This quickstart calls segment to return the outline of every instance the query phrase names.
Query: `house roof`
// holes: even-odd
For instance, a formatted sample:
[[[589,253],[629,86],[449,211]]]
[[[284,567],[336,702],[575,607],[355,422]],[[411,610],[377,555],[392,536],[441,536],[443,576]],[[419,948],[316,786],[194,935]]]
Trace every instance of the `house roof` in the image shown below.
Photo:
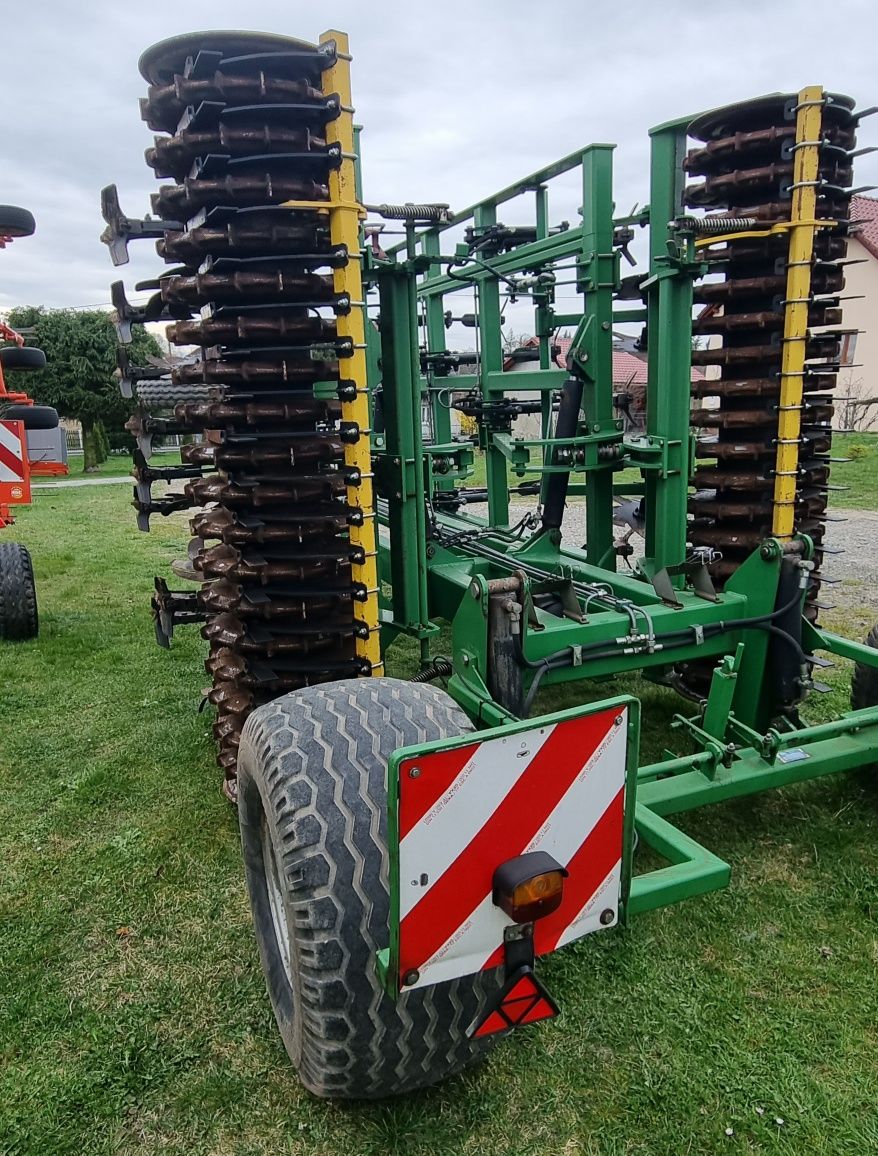
[[[639,385],[647,383],[647,362],[646,357],[640,357],[630,352],[613,350],[613,383],[620,385]]]
[[[873,256],[878,257],[878,199],[871,197],[857,195],[851,199],[850,216],[851,221],[857,223],[858,227],[854,235]]]
[[[645,385],[647,381],[647,360],[645,354],[639,355],[626,351],[613,349],[613,384],[618,385]],[[558,351],[555,357],[555,364],[563,369],[572,341],[569,337],[560,337],[552,343]],[[532,337],[521,344],[520,349],[535,349],[538,345],[538,338]],[[699,367],[692,367],[692,380],[699,380],[705,375]],[[507,356],[504,362],[504,369],[508,370],[517,363],[513,356]]]

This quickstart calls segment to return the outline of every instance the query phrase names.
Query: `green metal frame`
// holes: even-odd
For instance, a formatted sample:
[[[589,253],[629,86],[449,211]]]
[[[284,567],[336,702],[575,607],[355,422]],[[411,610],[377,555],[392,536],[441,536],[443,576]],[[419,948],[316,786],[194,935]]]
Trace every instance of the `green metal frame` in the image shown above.
[[[614,217],[611,145],[591,144],[454,216],[452,224],[406,229],[405,241],[380,256],[364,250],[364,278],[379,291],[381,325],[369,335],[383,397],[384,433],[372,441],[379,504],[379,572],[388,592],[381,618],[384,646],[404,633],[418,639],[425,668],[441,622],[451,623],[452,651],[448,690],[477,726],[515,730],[547,721],[522,722],[488,692],[491,651],[488,612],[492,581],[517,577],[523,611],[520,626],[526,685],[547,657],[569,650],[571,661],[540,672],[543,685],[643,670],[658,678],[671,664],[708,658],[717,663],[705,709],[695,717],[676,717],[694,752],[640,768],[628,805],[639,836],[669,864],[632,880],[626,916],[726,885],[729,866],[676,829],[665,817],[697,806],[878,762],[878,707],[844,714],[829,724],[772,729],[776,705],[767,659],[770,635],[752,622],[773,612],[785,546],[770,538],[736,572],[721,594],[713,596],[686,557],[686,516],[695,444],[689,424],[693,282],[704,271],[689,237],[672,225],[681,212],[687,117],[651,131],[650,206],[627,217]],[[497,402],[510,395],[541,398],[541,438],[519,438],[506,421],[483,421],[478,432],[487,467],[486,520],[453,505],[472,470],[472,445],[451,435],[450,391]],[[518,535],[509,529],[510,465],[514,475],[530,470],[543,478],[565,470],[571,497],[586,496],[586,545],[571,544],[554,528]],[[625,436],[613,409],[612,326],[645,319],[648,336],[647,428],[642,435]],[[510,278],[530,278],[515,295],[532,297],[539,365],[512,374],[503,370],[501,316]],[[479,231],[497,224],[502,205],[531,197],[535,239],[477,260],[450,232],[468,221]],[[440,374],[433,362],[446,351],[445,311],[463,289],[477,294],[478,363],[473,373]],[[634,572],[617,572],[612,523],[613,495],[646,495],[645,551]],[[649,227],[649,263],[646,311],[620,301],[620,228]],[[577,435],[562,441],[551,436],[552,397],[573,372],[584,384]],[[549,227],[551,181],[578,172],[582,190],[582,223],[561,230]],[[878,652],[803,623],[802,645],[878,667]],[[534,279],[560,265],[582,298],[579,312],[557,310],[552,281]],[[575,330],[567,370],[552,365],[551,335],[565,325]],[[542,588],[563,588],[569,612],[561,618],[534,603]],[[423,442],[421,414],[425,404],[431,413],[433,441]],[[617,483],[618,470],[639,468],[641,481]],[[795,546],[806,563],[814,549],[804,537]]]

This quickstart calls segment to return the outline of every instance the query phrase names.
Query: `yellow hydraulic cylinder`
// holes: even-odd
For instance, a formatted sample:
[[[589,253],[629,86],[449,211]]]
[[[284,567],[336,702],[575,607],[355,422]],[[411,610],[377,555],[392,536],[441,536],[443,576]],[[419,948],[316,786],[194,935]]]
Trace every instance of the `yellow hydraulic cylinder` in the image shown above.
[[[341,114],[325,126],[327,143],[340,145],[342,154],[341,165],[329,175],[329,223],[332,244],[347,246],[349,262],[333,271],[335,292],[349,295],[351,303],[350,313],[337,317],[338,336],[350,338],[354,355],[343,360],[342,375],[355,383],[356,396],[342,403],[342,421],[355,424],[362,432],[356,441],[345,446],[345,467],[358,472],[359,482],[348,487],[348,503],[362,512],[362,524],[350,528],[351,543],[362,551],[362,560],[352,566],[352,576],[366,591],[365,601],[355,603],[355,618],[369,630],[366,637],[356,639],[357,655],[369,661],[372,675],[383,675],[380,645],[376,527],[369,430],[370,420],[367,387],[367,366],[365,342],[365,300],[362,281],[359,222],[364,209],[357,203],[349,45],[347,34],[332,30],[321,34],[320,43],[334,41],[337,48],[336,64],[322,73],[323,92],[339,96]]]

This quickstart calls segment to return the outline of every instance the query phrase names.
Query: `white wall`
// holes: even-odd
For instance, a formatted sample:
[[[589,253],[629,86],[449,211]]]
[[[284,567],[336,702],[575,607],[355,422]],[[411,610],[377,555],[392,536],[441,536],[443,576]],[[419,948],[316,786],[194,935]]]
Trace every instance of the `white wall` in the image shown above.
[[[858,329],[853,356],[854,365],[840,371],[835,394],[839,399],[845,396],[878,397],[878,283],[878,260],[857,239],[850,239],[847,258],[862,262],[846,266],[844,296],[853,298],[842,302],[844,328]],[[836,428],[843,425],[842,415],[843,403],[838,401],[834,421]],[[873,429],[878,433],[878,405],[866,411],[873,420]]]

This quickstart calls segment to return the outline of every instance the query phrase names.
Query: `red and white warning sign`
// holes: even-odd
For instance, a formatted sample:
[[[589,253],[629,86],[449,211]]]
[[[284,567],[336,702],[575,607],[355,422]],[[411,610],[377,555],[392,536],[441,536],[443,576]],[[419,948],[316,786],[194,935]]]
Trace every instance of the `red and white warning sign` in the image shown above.
[[[31,499],[29,467],[28,463],[26,433],[23,423],[16,421],[0,421],[0,504],[16,504],[29,503]]]
[[[504,931],[513,922],[493,901],[493,872],[505,861],[531,851],[543,850],[568,869],[560,907],[534,925],[535,954],[545,954],[585,934],[616,923],[620,896],[627,743],[627,706],[614,707],[401,760],[399,767],[398,820],[398,958],[400,985],[406,989],[433,984],[502,964]]]

